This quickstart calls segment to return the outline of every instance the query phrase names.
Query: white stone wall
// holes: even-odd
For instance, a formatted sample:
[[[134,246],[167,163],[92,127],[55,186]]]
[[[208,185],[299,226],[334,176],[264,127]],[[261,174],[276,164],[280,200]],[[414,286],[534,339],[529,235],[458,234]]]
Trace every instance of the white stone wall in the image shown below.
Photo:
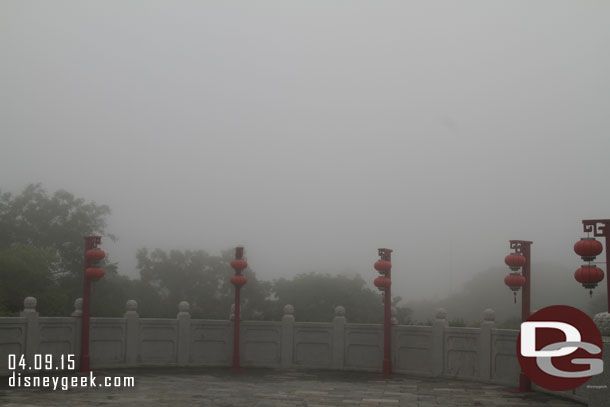
[[[123,318],[91,318],[91,368],[157,366],[231,366],[232,357],[233,321],[203,320],[191,320],[189,312],[189,304],[181,301],[176,319],[140,319],[137,310],[137,303],[131,299],[126,305],[126,312]],[[327,323],[295,322],[293,306],[286,305],[282,321],[242,321],[240,336],[241,363],[243,367],[298,368],[371,371],[380,371],[383,354],[383,325],[347,323],[344,307],[336,307],[334,320]],[[446,311],[440,309],[432,326],[392,325],[392,367],[394,372],[432,377],[445,377],[501,384],[511,387],[518,387],[520,368],[515,354],[518,331],[496,329],[493,310],[485,310],[481,328],[466,328],[448,327]],[[78,357],[80,352],[81,324],[80,300],[75,302],[75,310],[71,317],[40,317],[36,311],[36,300],[30,297],[24,301],[25,308],[20,317],[0,319],[0,371],[0,375],[7,375],[7,354],[25,354],[29,360],[36,354],[74,354]],[[580,401],[608,399],[608,391],[598,390],[594,394],[584,386],[573,391],[560,394]],[[610,337],[604,337],[606,373],[590,380],[607,384],[610,367]],[[607,316],[601,315],[602,327]]]

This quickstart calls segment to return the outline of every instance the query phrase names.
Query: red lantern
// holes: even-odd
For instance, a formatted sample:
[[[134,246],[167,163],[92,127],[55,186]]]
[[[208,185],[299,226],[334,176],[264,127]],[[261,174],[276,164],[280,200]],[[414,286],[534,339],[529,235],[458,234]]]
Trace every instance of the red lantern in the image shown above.
[[[90,249],[86,251],[85,256],[87,260],[93,261],[97,261],[101,260],[105,258],[105,253],[103,250],[99,249]]]
[[[235,259],[231,261],[231,267],[238,273],[239,273],[246,268],[247,268],[247,264],[246,260],[242,259]]]
[[[603,280],[604,276],[604,271],[594,265],[582,265],[579,269],[575,271],[574,276],[577,281],[583,285],[583,287],[590,289],[590,296],[592,296],[592,289],[596,287],[599,282]]]
[[[377,277],[374,281],[374,285],[381,290],[382,290],[391,286],[391,279],[387,277],[379,276],[381,277]]]
[[[510,273],[505,277],[504,281],[507,286],[513,291],[514,295],[514,303],[516,303],[516,294],[519,289],[526,284],[526,280],[524,276],[518,273]]]
[[[387,274],[391,269],[392,265],[390,261],[384,260],[380,260],[376,262],[375,261],[374,267],[379,273],[383,274]]]
[[[105,274],[105,272],[103,268],[91,267],[92,268],[88,268],[85,270],[85,274],[87,278],[94,281],[99,279],[103,277]]]
[[[525,265],[526,261],[525,257],[519,254],[515,253],[511,253],[505,257],[505,262],[509,267],[510,269],[514,271],[518,271],[521,267]]]
[[[245,276],[241,275],[234,275],[236,276],[232,276],[230,279],[231,284],[236,285],[234,286],[240,287],[246,284],[247,283],[247,279]]]
[[[578,255],[582,257],[583,261],[593,261],[597,255],[601,253],[603,249],[602,244],[594,238],[582,238],[574,244],[574,250]]]

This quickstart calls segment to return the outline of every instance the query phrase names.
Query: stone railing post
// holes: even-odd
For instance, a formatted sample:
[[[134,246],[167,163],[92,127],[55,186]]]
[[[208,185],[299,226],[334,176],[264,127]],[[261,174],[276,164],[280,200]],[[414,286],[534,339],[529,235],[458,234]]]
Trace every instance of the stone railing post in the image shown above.
[[[294,311],[294,307],[289,304],[285,305],[283,310],[284,314],[282,318],[281,337],[281,368],[287,368],[292,367],[293,361],[294,324],[295,322]]]
[[[185,366],[189,364],[190,350],[190,327],[191,325],[189,308],[191,307],[187,301],[181,301],[178,306],[179,311],[177,315],[177,336],[178,334],[177,343],[177,362],[178,366]]]
[[[597,407],[608,406],[608,400],[610,400],[610,313],[606,312],[595,314],[594,321],[598,327],[602,336],[603,348],[602,352],[603,356],[604,370],[602,373],[591,377],[591,379],[584,385],[587,387],[588,399],[588,407]]]
[[[35,297],[27,297],[23,300],[24,308],[20,313],[20,316],[26,318],[26,329],[25,352],[26,361],[29,366],[34,366],[34,354],[36,354],[38,350],[40,339],[39,320],[38,322],[39,314],[36,310],[37,300]]]
[[[74,310],[71,314],[72,317],[82,317],[82,310],[83,302],[82,298],[77,298],[74,302]]]
[[[235,304],[231,304],[230,308],[230,312],[229,319],[230,321],[234,321],[235,315]],[[240,312],[240,321],[244,320],[243,319],[243,312]],[[243,310],[244,309],[240,310],[243,311]]]
[[[437,311],[435,320],[432,327],[431,350],[431,369],[434,376],[438,376],[442,375],[444,368],[444,361],[446,357],[444,346],[444,331],[448,324],[446,319],[447,315],[447,311],[440,307]]]
[[[332,353],[332,368],[338,370],[343,370],[344,365],[345,347],[345,332],[346,318],[345,316],[346,312],[344,306],[337,306],[334,311],[335,316],[333,320],[333,329],[332,336],[333,334]]]
[[[397,312],[397,308],[394,306],[392,306],[391,309],[391,325],[398,325]]]
[[[138,303],[134,300],[128,300],[126,303],[126,312],[124,316],[126,324],[126,336],[125,340],[126,346],[126,352],[125,357],[126,365],[130,367],[137,366],[139,359],[139,316],[137,312]]]
[[[480,337],[479,341],[480,343],[478,359],[479,357],[479,374],[481,379],[485,381],[491,380],[492,348],[492,332],[495,326],[495,311],[489,308],[484,311],[484,318],[480,326]]]
[[[80,366],[81,349],[82,331],[82,306],[83,302],[82,298],[77,298],[74,302],[74,310],[70,315],[75,319],[74,352],[76,359],[76,366]]]

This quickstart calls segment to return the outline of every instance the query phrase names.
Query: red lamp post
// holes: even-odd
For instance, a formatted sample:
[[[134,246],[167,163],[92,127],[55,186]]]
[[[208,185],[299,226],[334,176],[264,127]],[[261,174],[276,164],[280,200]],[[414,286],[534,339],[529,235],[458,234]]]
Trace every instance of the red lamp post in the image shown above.
[[[391,375],[391,266],[391,257],[392,249],[380,248],[378,250],[378,254],[380,258],[374,265],[374,267],[381,275],[374,280],[374,284],[379,290],[383,292],[384,310],[384,354],[382,368],[382,375],[386,377]]]
[[[240,371],[239,335],[240,311],[240,293],[241,287],[247,283],[247,278],[240,273],[247,267],[247,262],[243,258],[244,247],[235,247],[235,259],[231,261],[231,267],[235,270],[235,275],[231,277],[230,281],[235,287],[234,318],[234,336],[233,359],[232,371]]]
[[[520,240],[509,240],[510,247],[514,252],[505,257],[505,262],[513,272],[504,278],[505,284],[513,291],[514,297],[514,301],[516,304],[516,295],[520,288],[523,287],[522,296],[522,302],[521,321],[524,322],[529,318],[531,312],[530,308],[531,288],[531,246],[533,242]],[[521,370],[519,382],[519,392],[525,392],[531,391],[531,383],[528,377]],[[518,272],[522,268],[522,275]]]
[[[82,334],[80,371],[87,374],[90,370],[90,357],[89,353],[90,333],[90,307],[91,283],[96,281],[103,277],[105,273],[103,268],[96,266],[98,262],[105,258],[105,252],[97,247],[101,242],[101,236],[88,236],[84,237],[85,243],[84,265],[83,284],[82,324]]]
[[[609,248],[610,240],[610,219],[601,219],[599,220],[582,220],[584,233],[593,233],[594,237],[581,238],[574,246],[574,250],[583,260],[590,263],[580,267],[574,274],[575,279],[585,287],[590,290],[590,295],[592,295],[592,289],[596,287],[598,283],[604,279],[604,271],[591,263],[603,250],[602,244],[594,238],[597,237],[605,237],[606,259],[606,268],[610,262],[610,252]],[[610,278],[607,278],[608,298],[608,312],[610,312]]]

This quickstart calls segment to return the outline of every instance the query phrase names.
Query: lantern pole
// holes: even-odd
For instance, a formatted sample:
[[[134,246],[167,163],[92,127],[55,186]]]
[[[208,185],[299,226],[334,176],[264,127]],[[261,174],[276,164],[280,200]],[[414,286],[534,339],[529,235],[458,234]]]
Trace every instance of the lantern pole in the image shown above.
[[[374,268],[380,273],[385,276],[375,279],[375,284],[379,289],[383,291],[384,313],[384,355],[382,365],[382,376],[386,377],[391,375],[391,290],[391,257],[392,249],[379,248],[378,253],[380,260],[375,263]]]
[[[240,363],[240,352],[239,348],[240,328],[240,294],[241,286],[235,286],[234,312],[234,336],[233,357],[233,361],[232,370],[237,371],[241,370]]]
[[[101,242],[101,236],[84,236],[85,244],[85,249],[83,273],[83,296],[81,324],[82,325],[81,344],[81,349],[80,372],[85,373],[90,372],[90,356],[89,352],[90,336],[90,307],[91,285],[91,280],[87,275],[87,269],[91,266],[93,261],[87,256],[87,251],[96,248]]]
[[[391,297],[391,286],[388,286],[385,291],[384,316],[384,349],[383,372],[383,376],[390,376],[391,372]],[[391,270],[389,270],[387,274],[387,278],[391,279]],[[390,262],[390,253],[387,253],[387,258]]]
[[[243,258],[244,248],[240,246],[235,248],[235,259],[231,261],[231,267],[235,270],[235,275],[231,277],[231,282],[235,287],[234,312],[234,327],[233,350],[233,362],[231,370],[236,371],[241,371],[240,362],[240,351],[239,347],[240,329],[240,294],[241,286],[245,285],[247,281],[246,277],[240,274],[247,267],[247,263]]]
[[[593,233],[595,237],[605,237],[606,266],[607,297],[607,302],[608,312],[610,312],[610,276],[608,268],[608,265],[610,265],[610,219],[600,219],[596,220],[582,220],[583,226],[583,231],[586,233]]]
[[[516,253],[520,254],[525,257],[526,261],[522,268],[522,274],[525,279],[525,283],[522,292],[522,299],[521,322],[526,322],[531,313],[531,249],[532,241],[516,240],[510,240],[510,249],[514,249]],[[519,384],[519,392],[527,392],[531,391],[531,382],[521,369],[520,373]]]

